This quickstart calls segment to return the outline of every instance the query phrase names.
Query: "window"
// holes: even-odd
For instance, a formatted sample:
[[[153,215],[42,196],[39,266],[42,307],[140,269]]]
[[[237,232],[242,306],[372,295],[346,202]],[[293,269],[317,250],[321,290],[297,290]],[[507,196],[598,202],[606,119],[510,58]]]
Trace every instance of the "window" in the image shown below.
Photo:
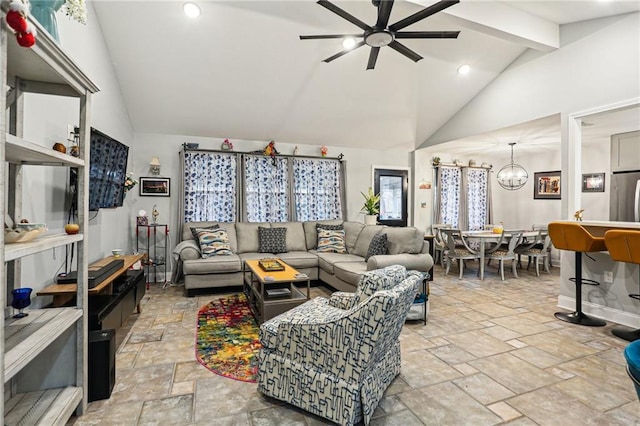
[[[237,156],[233,155],[207,152],[184,151],[184,222],[211,221],[231,222],[236,221],[237,203]]]
[[[244,169],[243,170],[245,191],[245,208],[247,222],[283,222],[289,220],[289,187],[288,164],[288,158],[244,155]]]
[[[294,159],[293,164],[295,212],[295,218],[299,221],[320,220],[337,219],[342,217],[342,205],[341,201],[342,181],[340,166],[340,162],[334,160]]]

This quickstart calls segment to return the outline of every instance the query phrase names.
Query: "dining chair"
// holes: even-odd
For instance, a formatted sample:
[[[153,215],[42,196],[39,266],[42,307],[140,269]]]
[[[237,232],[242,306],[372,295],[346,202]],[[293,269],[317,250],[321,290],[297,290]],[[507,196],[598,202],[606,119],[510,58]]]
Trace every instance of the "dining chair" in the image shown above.
[[[533,239],[529,241],[524,241],[514,250],[518,258],[517,263],[522,269],[521,260],[522,256],[527,256],[528,260],[527,271],[534,260],[536,268],[536,275],[539,276],[539,260],[542,258],[546,273],[550,273],[549,267],[551,246],[552,246],[551,240],[546,230],[538,230],[537,236]]]
[[[449,229],[453,226],[450,224],[431,224],[432,231],[432,235],[434,235],[434,263],[438,263],[438,259],[442,267],[444,267],[444,251],[446,251],[446,245],[444,241],[443,237],[441,233],[441,229]]]
[[[502,238],[508,238],[503,236],[505,235],[509,235],[509,240],[507,246],[501,245],[498,249],[487,255],[485,252],[485,258],[498,260],[501,278],[504,282],[504,262],[510,260],[512,261],[512,271],[515,278],[518,278],[516,267],[517,263],[517,258],[514,249],[521,243],[522,237],[522,231],[505,231]]]
[[[446,251],[443,253],[446,261],[446,268],[445,275],[448,275],[452,261],[458,261],[459,269],[459,279],[462,279],[464,271],[464,260],[475,260],[480,258],[479,253],[471,248],[470,248],[460,230],[458,229],[441,229],[446,245]],[[462,246],[457,245],[455,241],[461,241]]]

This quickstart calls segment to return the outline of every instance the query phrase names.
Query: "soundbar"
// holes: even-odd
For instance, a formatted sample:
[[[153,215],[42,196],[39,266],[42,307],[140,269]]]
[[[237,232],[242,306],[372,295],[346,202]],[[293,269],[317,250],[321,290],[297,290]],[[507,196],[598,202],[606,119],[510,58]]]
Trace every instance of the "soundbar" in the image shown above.
[[[88,269],[88,287],[89,289],[93,288],[101,283],[116,271],[124,266],[124,259],[116,259],[103,266],[90,266]],[[57,283],[62,284],[77,283],[77,271],[73,271],[64,276],[58,276]]]

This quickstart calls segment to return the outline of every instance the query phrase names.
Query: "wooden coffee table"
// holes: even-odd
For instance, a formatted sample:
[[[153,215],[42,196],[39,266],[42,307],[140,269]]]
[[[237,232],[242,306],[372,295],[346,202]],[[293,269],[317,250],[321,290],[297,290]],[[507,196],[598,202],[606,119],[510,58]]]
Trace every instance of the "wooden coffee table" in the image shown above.
[[[243,267],[245,291],[259,324],[303,303],[310,299],[310,280],[309,276],[297,277],[298,271],[280,259],[270,259],[280,264],[284,269],[280,271],[265,271],[259,262],[265,259],[245,260]],[[294,283],[306,281],[307,285],[306,296],[296,287]]]

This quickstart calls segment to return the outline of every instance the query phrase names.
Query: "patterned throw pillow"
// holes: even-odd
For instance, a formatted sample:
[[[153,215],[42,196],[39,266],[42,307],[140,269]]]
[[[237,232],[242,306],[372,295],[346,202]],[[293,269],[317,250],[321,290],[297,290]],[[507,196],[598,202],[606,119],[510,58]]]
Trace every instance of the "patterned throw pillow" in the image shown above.
[[[258,227],[259,235],[259,247],[258,252],[263,253],[275,253],[273,254],[289,252],[286,245],[286,233],[287,229],[282,227],[280,228],[274,228]]]
[[[201,257],[205,258],[222,255],[231,255],[233,254],[230,248],[229,240],[227,232],[225,228],[209,229],[203,229],[197,228],[198,239],[201,249]]]
[[[316,223],[316,229],[317,233],[320,229],[331,230],[343,230],[344,228],[345,227],[341,224],[335,225],[326,224],[322,224],[318,223],[317,225]]]
[[[200,249],[202,249],[200,246],[199,242],[198,233],[198,229],[203,229],[207,230],[218,229],[220,225],[216,224],[214,225],[203,227],[190,227],[190,229],[194,239],[198,245]]]
[[[317,250],[318,252],[347,254],[345,239],[345,232],[343,229],[333,230],[318,228],[318,239]]]
[[[367,253],[365,257],[366,262],[371,256],[380,255],[384,255],[388,254],[387,245],[387,233],[379,233],[374,235],[370,243]]]

